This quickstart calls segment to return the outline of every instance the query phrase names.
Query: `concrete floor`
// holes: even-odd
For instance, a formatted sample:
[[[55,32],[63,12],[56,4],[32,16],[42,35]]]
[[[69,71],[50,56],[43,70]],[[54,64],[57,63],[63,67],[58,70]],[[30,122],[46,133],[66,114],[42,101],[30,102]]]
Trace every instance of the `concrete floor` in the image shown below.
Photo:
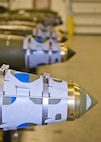
[[[42,74],[44,72],[48,72],[50,73],[52,77],[56,77],[61,79],[68,80],[66,81],[72,80],[81,85],[92,95],[98,100],[98,104],[90,110],[87,113],[77,120],[70,122],[64,122],[56,124],[54,124],[46,126],[36,126],[33,131],[26,131],[22,132],[21,142],[55,142],[62,142],[60,141],[67,142],[101,142],[101,91],[101,36],[75,36],[70,38],[68,43],[71,48],[76,51],[76,55],[68,61],[64,63],[60,63],[52,65],[40,67],[38,67],[37,72],[38,74]]]

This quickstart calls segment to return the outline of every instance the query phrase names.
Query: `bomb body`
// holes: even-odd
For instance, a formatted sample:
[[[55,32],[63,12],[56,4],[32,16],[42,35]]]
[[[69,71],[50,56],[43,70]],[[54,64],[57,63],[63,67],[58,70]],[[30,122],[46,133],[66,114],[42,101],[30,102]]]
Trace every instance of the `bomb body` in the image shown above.
[[[90,94],[79,85],[73,82],[67,82],[60,79],[50,77],[50,75],[46,73],[42,75],[28,74],[30,73],[16,71],[14,70],[8,69],[8,66],[3,65],[0,70],[0,128],[2,128],[5,130],[10,130],[23,128],[27,127],[31,125],[43,125],[60,122],[70,120],[74,120],[80,117],[87,111],[94,106],[97,102]]]
[[[75,53],[74,51],[67,47],[69,46],[64,43],[57,43],[50,39],[42,43],[41,43],[33,38],[32,36],[29,36],[25,38],[24,36],[10,35],[7,34],[3,35],[1,33],[0,38],[0,44],[1,42],[0,49],[0,65],[4,64],[2,63],[8,64],[12,67],[10,68],[21,70],[21,69],[32,68],[39,66],[39,65],[52,64],[59,62],[65,61],[71,58]]]

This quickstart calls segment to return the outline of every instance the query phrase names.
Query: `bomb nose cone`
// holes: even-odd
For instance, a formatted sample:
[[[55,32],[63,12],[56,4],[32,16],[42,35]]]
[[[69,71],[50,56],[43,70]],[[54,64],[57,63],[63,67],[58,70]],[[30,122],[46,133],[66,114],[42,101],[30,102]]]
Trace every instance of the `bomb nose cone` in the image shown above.
[[[63,62],[70,59],[70,58],[76,54],[76,52],[69,48],[68,49],[68,45],[61,43],[61,50],[60,55],[61,53],[61,58]]]
[[[92,96],[83,88],[80,86],[80,116],[81,116],[95,105],[97,104],[97,100]]]
[[[80,117],[95,105],[97,104],[97,100],[92,96],[83,88],[79,85],[73,82],[69,82],[68,85],[68,116],[67,120],[72,120],[76,119]]]
[[[76,52],[69,48],[68,47],[68,51],[67,60],[68,60],[73,56],[77,53]]]

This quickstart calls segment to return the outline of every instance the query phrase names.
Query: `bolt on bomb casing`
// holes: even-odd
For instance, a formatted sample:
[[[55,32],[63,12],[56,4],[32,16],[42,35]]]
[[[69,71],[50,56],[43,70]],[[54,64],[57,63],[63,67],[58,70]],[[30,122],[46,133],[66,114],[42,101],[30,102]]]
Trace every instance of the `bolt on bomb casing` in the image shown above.
[[[51,78],[49,74],[45,73],[42,75],[28,74],[30,73],[21,72],[9,69],[8,70],[8,66],[4,65],[3,65],[0,70],[0,128],[3,128],[3,130],[7,130],[18,129],[27,127],[31,125],[43,125],[48,124],[55,123],[68,120],[72,120],[76,119],[80,117],[97,103],[96,99],[89,95],[86,90],[85,90],[79,85],[73,82],[68,82],[55,78]]]
[[[6,35],[0,35],[0,44],[1,42],[0,49],[0,65],[4,64],[2,63],[8,64],[14,69],[18,69],[32,68],[36,67],[40,65],[51,64],[68,60],[69,59],[76,53],[70,49],[66,44],[56,43],[52,40],[47,40],[46,42],[40,43],[35,40],[32,36],[29,36],[25,38],[24,36],[10,35],[4,34]],[[50,47],[50,42],[52,43]]]

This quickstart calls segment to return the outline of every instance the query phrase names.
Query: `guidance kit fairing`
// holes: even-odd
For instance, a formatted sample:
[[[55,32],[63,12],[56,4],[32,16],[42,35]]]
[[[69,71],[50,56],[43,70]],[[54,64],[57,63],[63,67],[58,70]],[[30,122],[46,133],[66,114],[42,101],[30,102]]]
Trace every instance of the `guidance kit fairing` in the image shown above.
[[[3,64],[1,68],[0,69],[0,128],[4,130],[11,130],[23,128],[34,125],[43,125],[60,122],[68,120],[74,120],[80,117],[97,103],[96,99],[91,96],[88,92],[79,85],[71,81],[72,82],[67,82],[60,79],[50,77],[50,74],[46,73],[42,74],[44,75],[40,75],[30,74],[25,72],[21,72],[10,69],[8,65]]]
[[[9,64],[13,69],[19,69],[19,70],[28,68],[31,69],[36,67],[40,65],[51,64],[60,62],[65,61],[71,58],[75,53],[74,51],[69,48],[68,49],[68,45],[64,43],[55,42],[53,39],[46,40],[44,41],[40,41],[39,39],[35,39],[34,37],[30,35],[26,37],[22,36],[15,35],[1,34],[0,37],[0,44],[1,42],[0,49],[0,66],[5,63],[5,64]]]

